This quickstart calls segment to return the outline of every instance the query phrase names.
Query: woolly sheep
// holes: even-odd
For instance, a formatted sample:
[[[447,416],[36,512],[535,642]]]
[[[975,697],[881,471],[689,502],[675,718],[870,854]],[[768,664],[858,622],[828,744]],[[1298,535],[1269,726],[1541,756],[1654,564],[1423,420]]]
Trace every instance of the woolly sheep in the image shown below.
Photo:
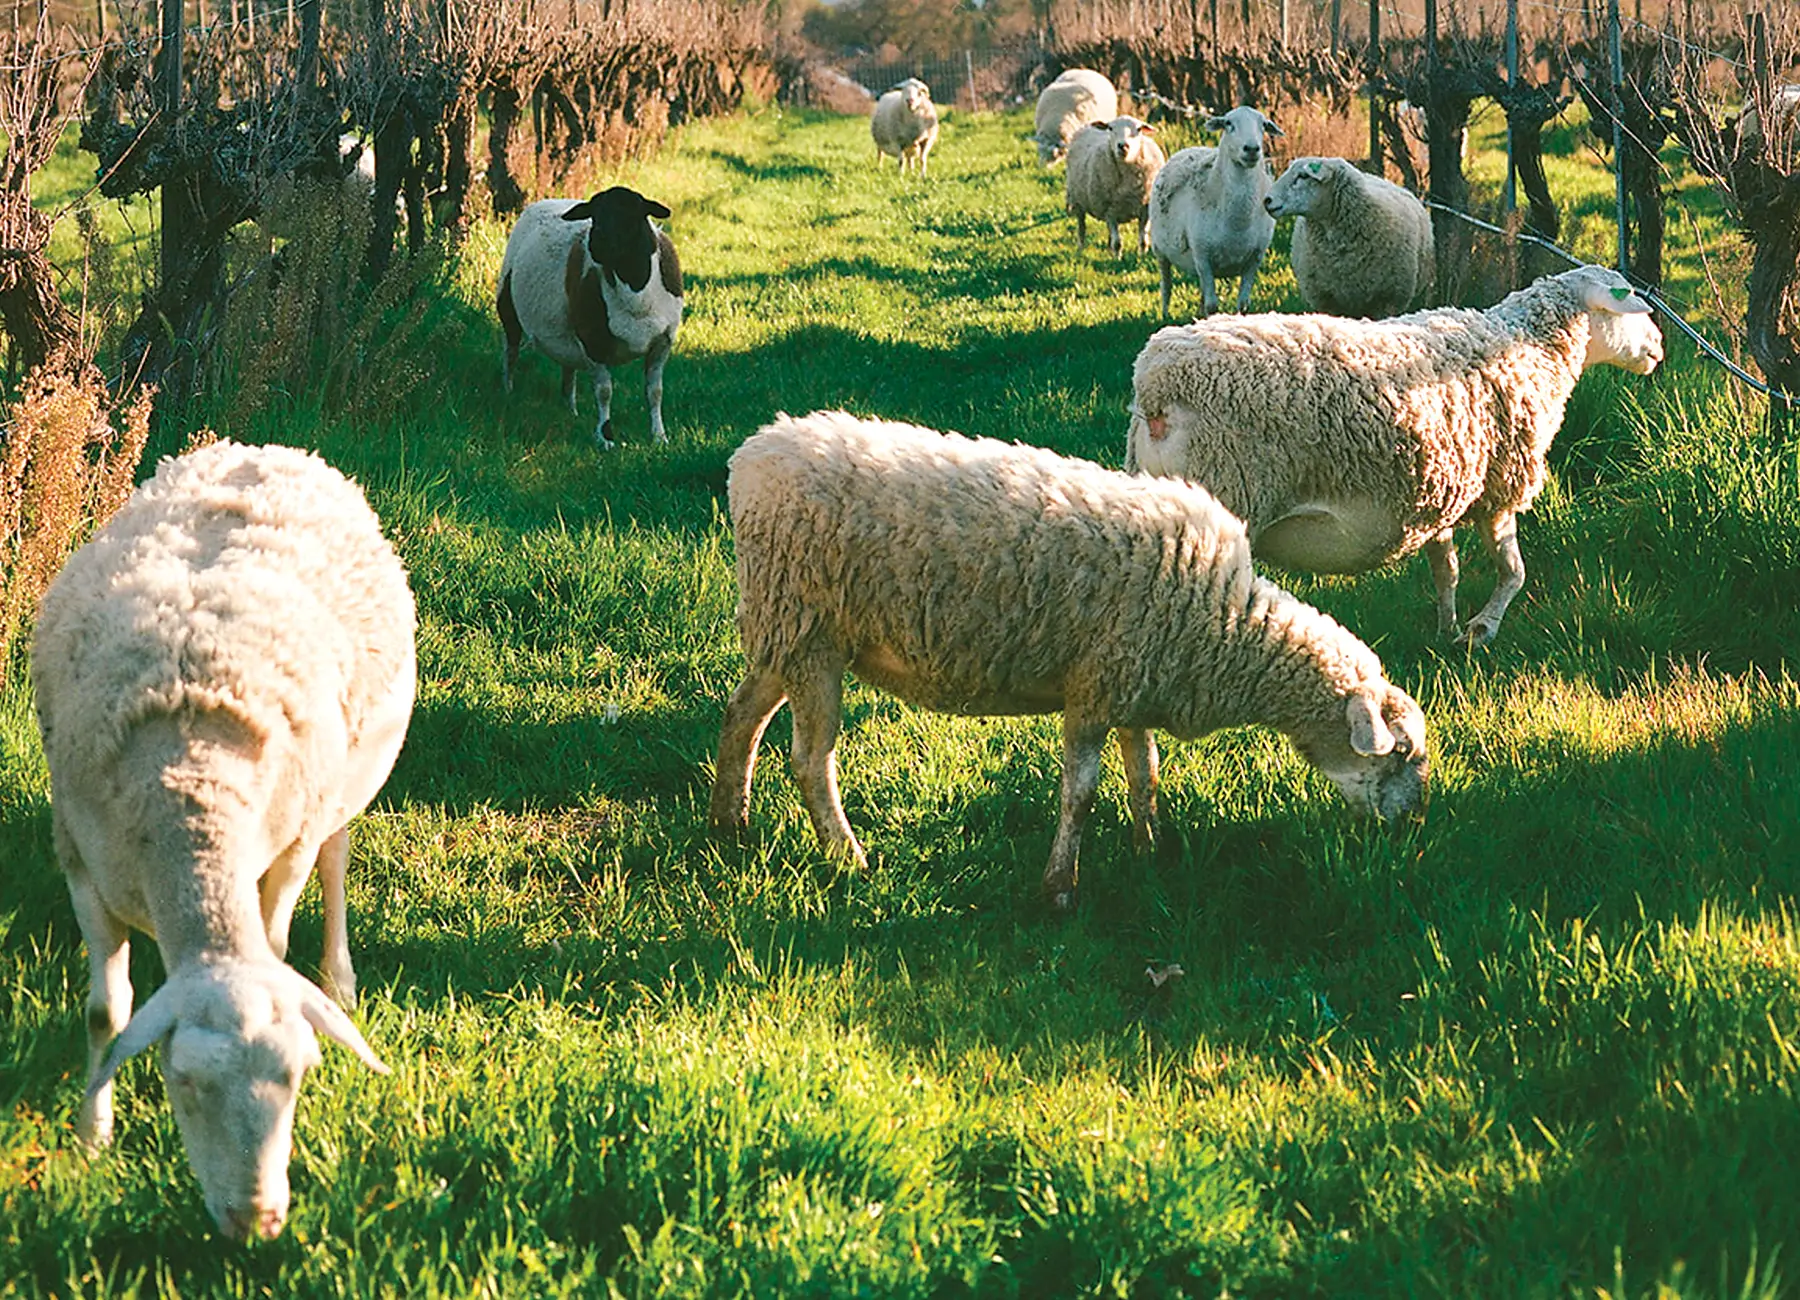
[[[929,154],[935,143],[939,128],[938,115],[926,83],[916,78],[908,78],[882,95],[875,105],[870,122],[878,166],[883,154],[896,156],[899,171],[904,174],[910,162],[923,177],[927,171]]]
[[[1109,122],[1118,115],[1118,95],[1112,83],[1102,73],[1084,68],[1066,69],[1041,92],[1036,104],[1034,136],[1040,163],[1049,166],[1065,156],[1070,138],[1088,124]]]
[[[1424,297],[1433,280],[1435,258],[1431,217],[1422,202],[1402,187],[1363,172],[1343,158],[1310,157],[1293,160],[1273,186],[1263,205],[1273,218],[1296,217],[1291,246],[1291,259],[1300,293],[1311,309],[1335,315],[1377,318],[1404,312]]]
[[[1796,152],[1794,141],[1796,121],[1800,121],[1800,83],[1783,83],[1773,86],[1765,97],[1769,119],[1773,126],[1769,134],[1771,138],[1766,143],[1762,120],[1764,108],[1753,99],[1747,102],[1741,112],[1738,124],[1738,137],[1744,152],[1753,153],[1760,152],[1768,142],[1773,163],[1786,166]]]
[[[1202,146],[1179,151],[1160,175],[1150,197],[1150,238],[1159,260],[1162,317],[1168,319],[1174,266],[1199,280],[1203,300],[1202,315],[1209,316],[1220,308],[1215,277],[1239,277],[1238,312],[1248,311],[1259,265],[1273,235],[1274,221],[1262,205],[1271,185],[1265,162],[1265,135],[1284,135],[1275,122],[1252,107],[1242,106],[1207,121],[1208,128],[1222,132],[1217,147]]]
[[[76,1130],[90,1147],[108,1144],[113,1130],[112,1079],[125,1060],[161,1042],[165,1082],[191,1165],[219,1230],[235,1238],[278,1235],[289,1207],[288,1165],[299,1080],[320,1059],[315,1031],[341,1041],[374,1071],[387,1072],[344,1011],[356,997],[345,919],[346,824],[382,786],[401,746],[415,696],[414,607],[403,568],[358,489],[311,453],[221,442],[162,464],[110,523],[70,559],[42,602],[31,664],[37,711],[52,782],[54,841],[89,957],[89,1082]],[[284,963],[292,909],[316,861],[324,893],[324,991]],[[158,942],[167,981],[132,1015],[128,933],[135,928]]]
[[[1157,755],[1151,727],[1194,738],[1226,726],[1261,723],[1284,731],[1354,806],[1391,819],[1421,808],[1428,779],[1423,714],[1407,693],[1386,682],[1376,655],[1342,627],[1254,574],[1243,528],[1207,493],[1185,484],[1138,478],[1039,449],[823,411],[798,419],[783,415],[746,441],[730,460],[729,488],[747,672],[724,713],[710,814],[715,833],[745,830],[755,752],[766,725],[784,699],[792,702],[795,776],[822,847],[865,862],[839,802],[835,758],[844,670],[929,710],[974,715],[1063,713],[1062,811],[1043,886],[1058,907],[1072,902],[1079,846],[1108,733],[1118,728],[1137,842],[1147,848],[1154,838]]]
[[[1152,184],[1165,162],[1163,151],[1153,138],[1154,127],[1126,114],[1105,123],[1094,123],[1075,133],[1069,143],[1065,182],[1066,210],[1077,219],[1078,248],[1085,248],[1087,215],[1107,222],[1110,252],[1121,252],[1120,223],[1129,219],[1138,222],[1138,251],[1148,248],[1148,202]]]
[[[610,368],[643,357],[645,392],[652,438],[660,444],[668,441],[662,413],[663,372],[681,324],[684,292],[679,260],[671,238],[650,219],[668,219],[669,208],[624,186],[614,186],[583,201],[557,197],[532,203],[523,211],[508,238],[499,281],[496,307],[504,330],[503,387],[510,394],[521,343],[528,338],[563,369],[562,392],[571,412],[576,412],[575,373],[589,372],[598,409],[594,439],[602,451],[614,448],[610,410],[612,383]]]
[[[1647,375],[1662,358],[1661,338],[1647,305],[1616,272],[1591,265],[1544,278],[1484,311],[1442,308],[1380,321],[1359,321],[1323,315],[1254,315],[1162,328],[1135,361],[1127,466],[1202,483],[1246,522],[1257,558],[1288,568],[1341,574],[1365,571],[1426,549],[1435,579],[1440,631],[1457,635],[1455,527],[1478,526],[1501,574],[1491,599],[1460,634],[1476,646],[1490,641],[1524,580],[1515,516],[1529,507],[1546,479],[1545,457],[1576,381],[1588,365],[1609,364]]]

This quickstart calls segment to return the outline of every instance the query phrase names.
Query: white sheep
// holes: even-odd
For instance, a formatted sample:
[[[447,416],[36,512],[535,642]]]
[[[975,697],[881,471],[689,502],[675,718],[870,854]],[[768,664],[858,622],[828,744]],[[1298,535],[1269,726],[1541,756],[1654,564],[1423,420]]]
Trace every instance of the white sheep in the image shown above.
[[[1363,172],[1343,158],[1311,157],[1293,160],[1271,189],[1264,206],[1273,218],[1296,217],[1291,246],[1291,259],[1300,293],[1311,309],[1336,315],[1377,318],[1404,312],[1425,296],[1433,281],[1435,257],[1431,216],[1421,201],[1399,185]]]
[[[669,218],[669,208],[626,187],[614,186],[583,201],[557,197],[532,203],[523,211],[509,236],[498,284],[497,309],[504,330],[503,387],[510,394],[521,342],[527,338],[563,369],[562,393],[572,413],[576,411],[575,373],[589,372],[598,409],[594,440],[603,451],[613,449],[610,407],[612,384],[610,368],[642,357],[651,437],[658,443],[668,442],[662,411],[663,373],[681,323],[684,303],[682,273],[672,240],[651,220]]]
[[[87,1015],[90,1076],[76,1131],[92,1147],[112,1140],[112,1078],[125,1060],[161,1042],[166,1089],[195,1175],[219,1230],[235,1238],[278,1235],[289,1208],[287,1168],[300,1077],[320,1060],[315,1031],[341,1041],[374,1071],[387,1072],[343,1010],[356,996],[345,918],[346,824],[381,788],[401,746],[415,696],[414,607],[403,568],[358,488],[314,456],[294,449],[217,443],[163,464],[103,529],[70,559],[41,603],[31,673],[52,787],[54,840],[91,965]],[[316,861],[324,899],[324,976],[327,993],[284,963],[292,908]],[[131,929],[156,940],[168,979],[133,1015],[128,957]]]
[[[1069,142],[1065,183],[1066,211],[1077,219],[1078,248],[1085,248],[1087,215],[1107,222],[1110,250],[1117,255],[1121,250],[1120,223],[1131,219],[1138,223],[1138,251],[1148,248],[1148,203],[1152,184],[1166,161],[1162,149],[1152,137],[1155,128],[1126,114],[1105,123],[1094,123],[1076,132]]]
[[[766,725],[784,699],[792,703],[794,772],[820,844],[861,866],[865,858],[839,802],[835,758],[844,670],[926,709],[972,715],[1063,713],[1062,812],[1043,885],[1058,907],[1072,902],[1080,840],[1108,734],[1118,728],[1136,837],[1145,848],[1154,840],[1157,758],[1151,727],[1190,739],[1227,726],[1260,723],[1282,730],[1353,806],[1390,819],[1421,808],[1427,776],[1423,714],[1405,692],[1386,682],[1376,655],[1336,622],[1254,575],[1243,528],[1206,492],[1183,484],[1130,476],[1034,448],[823,411],[798,419],[783,415],[745,442],[730,460],[729,491],[740,595],[737,615],[748,669],[724,713],[710,812],[711,828],[722,835],[746,829],[754,755]]]
[[[916,78],[908,78],[883,94],[876,103],[869,121],[878,166],[883,154],[896,156],[898,170],[903,174],[911,163],[922,177],[927,171],[929,154],[935,144],[939,129],[938,115],[926,83]]]
[[[1738,122],[1738,138],[1743,152],[1754,154],[1769,146],[1770,160],[1775,165],[1785,167],[1795,154],[1795,128],[1800,119],[1800,83],[1774,84],[1763,98],[1766,102],[1760,105],[1754,97],[1743,106]],[[1766,140],[1762,121],[1765,107],[1772,127]]]
[[[1066,69],[1040,93],[1035,110],[1034,136],[1040,163],[1049,166],[1065,156],[1070,138],[1088,124],[1111,122],[1118,114],[1118,96],[1113,84],[1102,73],[1084,68]]]
[[[1590,365],[1609,364],[1647,375],[1662,358],[1661,336],[1646,304],[1615,271],[1590,265],[1541,279],[1485,311],[1442,308],[1374,322],[1314,314],[1241,316],[1162,328],[1135,360],[1127,466],[1203,484],[1246,523],[1257,558],[1288,568],[1333,573],[1362,572],[1426,549],[1436,585],[1440,631],[1478,645],[1491,640],[1525,578],[1515,523],[1545,483],[1547,453],[1578,377]],[[1501,574],[1491,599],[1459,634],[1456,610],[1457,556],[1452,530],[1464,523],[1478,526]]]
[[[1274,122],[1254,108],[1242,106],[1207,121],[1208,128],[1222,132],[1217,147],[1200,146],[1178,152],[1159,176],[1150,198],[1150,239],[1159,259],[1162,316],[1169,317],[1173,267],[1179,267],[1200,281],[1204,316],[1220,308],[1215,277],[1239,277],[1238,312],[1248,311],[1258,269],[1272,237],[1275,223],[1262,204],[1271,186],[1265,159],[1265,135],[1284,135]]]

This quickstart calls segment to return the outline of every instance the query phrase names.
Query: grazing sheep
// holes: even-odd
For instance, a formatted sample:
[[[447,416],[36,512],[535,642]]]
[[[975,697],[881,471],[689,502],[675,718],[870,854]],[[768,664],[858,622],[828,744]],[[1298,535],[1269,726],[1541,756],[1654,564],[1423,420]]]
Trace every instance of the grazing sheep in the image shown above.
[[[529,204],[510,233],[500,274],[497,308],[504,330],[503,387],[510,394],[521,341],[528,338],[563,369],[563,395],[572,413],[577,411],[574,382],[578,370],[590,373],[598,410],[594,439],[603,451],[614,447],[610,410],[612,383],[610,368],[642,357],[651,436],[658,444],[668,441],[662,413],[663,372],[683,317],[683,284],[679,261],[671,238],[650,219],[668,219],[670,209],[623,186],[615,186],[580,202],[562,197]]]
[[[1754,98],[1746,103],[1741,112],[1738,123],[1738,139],[1742,150],[1749,155],[1759,152],[1768,144],[1772,160],[1779,165],[1785,165],[1795,152],[1795,127],[1800,118],[1800,83],[1780,83],[1772,86],[1765,98],[1767,104],[1759,105]],[[1766,140],[1762,120],[1765,106],[1772,126]]]
[[[1178,152],[1159,178],[1150,198],[1150,237],[1159,259],[1162,317],[1168,319],[1174,266],[1178,266],[1199,280],[1203,297],[1202,316],[1209,316],[1220,308],[1215,277],[1239,277],[1238,312],[1248,311],[1258,267],[1273,235],[1274,221],[1262,205],[1271,185],[1265,162],[1265,135],[1284,135],[1273,121],[1252,107],[1242,106],[1207,121],[1208,128],[1222,132],[1217,148],[1203,146]]]
[[[870,122],[878,166],[883,154],[896,156],[898,170],[903,174],[911,162],[922,177],[927,171],[929,154],[935,143],[939,128],[938,115],[926,83],[916,78],[908,78],[882,95],[875,105]]]
[[[1261,723],[1283,730],[1354,806],[1390,819],[1422,807],[1427,776],[1423,714],[1406,693],[1385,681],[1376,655],[1337,623],[1254,575],[1243,528],[1206,491],[1127,475],[1035,448],[823,411],[798,419],[783,415],[745,442],[730,460],[729,492],[740,589],[738,620],[748,667],[723,719],[709,819],[716,833],[746,829],[751,778],[759,737],[784,698],[793,704],[795,776],[822,847],[865,862],[839,802],[835,760],[844,669],[925,709],[972,715],[1063,713],[1062,811],[1043,886],[1058,907],[1073,901],[1079,845],[1109,731],[1119,729],[1136,838],[1146,848],[1153,841],[1157,760],[1151,727],[1194,738],[1227,726]]]
[[[1092,215],[1108,224],[1110,252],[1121,252],[1120,222],[1134,219],[1138,226],[1138,251],[1148,248],[1148,202],[1152,184],[1165,162],[1163,151],[1152,137],[1155,128],[1127,114],[1105,123],[1093,123],[1076,133],[1069,142],[1067,171],[1065,178],[1066,210],[1077,219],[1078,248],[1085,248],[1087,215]]]
[[[106,1145],[113,1134],[112,1078],[125,1060],[161,1042],[165,1084],[191,1165],[219,1230],[234,1238],[277,1236],[289,1210],[288,1164],[300,1077],[320,1060],[315,1031],[341,1041],[374,1071],[387,1072],[343,1010],[356,996],[345,921],[346,824],[382,786],[401,746],[415,696],[414,609],[404,570],[359,490],[314,455],[291,449],[218,443],[161,465],[105,528],[71,558],[41,603],[31,664],[37,711],[51,777],[55,845],[89,957],[88,1029],[90,1080],[76,1127],[89,1146]],[[284,963],[292,909],[316,861],[324,893],[324,991]],[[135,928],[156,939],[168,978],[132,1015],[128,933]]]
[[[1047,167],[1065,156],[1071,137],[1090,123],[1108,123],[1118,115],[1117,90],[1103,74],[1087,68],[1066,69],[1041,92],[1036,104],[1034,136],[1041,164]]]
[[[1433,280],[1435,256],[1431,218],[1423,203],[1405,189],[1379,177],[1365,174],[1345,159],[1312,157],[1293,160],[1273,186],[1263,205],[1273,218],[1296,217],[1290,255],[1300,293],[1311,309],[1335,315],[1376,318],[1403,313],[1425,296]]]
[[[1541,279],[1483,312],[1445,307],[1381,321],[1358,321],[1323,315],[1253,315],[1160,329],[1136,359],[1127,466],[1199,482],[1246,522],[1257,558],[1285,567],[1320,572],[1361,573],[1425,548],[1432,564],[1441,632],[1457,636],[1457,556],[1452,530],[1465,523],[1479,527],[1501,575],[1491,599],[1459,635],[1473,645],[1489,642],[1525,578],[1515,525],[1546,481],[1545,458],[1577,379],[1588,365],[1609,364],[1647,375],[1662,358],[1661,337],[1647,306],[1613,270],[1588,266]]]

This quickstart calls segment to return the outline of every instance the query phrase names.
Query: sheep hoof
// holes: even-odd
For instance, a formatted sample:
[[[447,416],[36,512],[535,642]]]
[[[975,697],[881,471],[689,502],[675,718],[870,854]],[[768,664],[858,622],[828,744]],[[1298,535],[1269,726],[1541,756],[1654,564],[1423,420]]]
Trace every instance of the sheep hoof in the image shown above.
[[[1471,621],[1458,639],[1459,644],[1471,649],[1478,649],[1488,647],[1498,630],[1480,618]]]
[[[617,445],[611,436],[611,423],[609,419],[596,433],[595,440],[597,446],[602,452],[613,450]]]

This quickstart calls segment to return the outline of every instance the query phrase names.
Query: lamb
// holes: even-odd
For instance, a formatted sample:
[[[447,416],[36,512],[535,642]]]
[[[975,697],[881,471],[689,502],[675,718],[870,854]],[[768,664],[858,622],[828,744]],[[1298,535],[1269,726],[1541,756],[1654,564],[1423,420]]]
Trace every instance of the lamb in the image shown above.
[[[1162,317],[1168,319],[1174,266],[1197,277],[1202,291],[1202,316],[1209,316],[1220,308],[1215,277],[1239,277],[1238,312],[1248,311],[1257,271],[1273,235],[1274,221],[1262,206],[1271,184],[1264,160],[1266,135],[1284,135],[1274,121],[1250,106],[1241,106],[1207,121],[1208,128],[1222,132],[1217,148],[1201,146],[1179,151],[1159,178],[1150,198],[1150,237],[1159,259]]]
[[[1646,304],[1615,271],[1588,265],[1540,280],[1484,311],[1442,308],[1374,322],[1319,315],[1256,315],[1160,329],[1135,360],[1127,467],[1199,482],[1246,523],[1257,558],[1287,568],[1338,574],[1366,571],[1426,549],[1436,586],[1440,632],[1479,646],[1491,641],[1524,578],[1515,517],[1529,508],[1547,478],[1545,458],[1576,382],[1586,367],[1605,363],[1646,375],[1662,360],[1661,336]],[[1456,614],[1457,555],[1452,530],[1465,523],[1479,527],[1501,575],[1486,606],[1460,631]]]
[[[911,163],[922,177],[926,174],[929,154],[936,141],[939,128],[938,115],[926,83],[916,78],[907,78],[882,95],[875,105],[870,122],[878,166],[884,154],[896,156],[898,170],[903,174]]]
[[[1431,218],[1423,203],[1403,188],[1381,177],[1365,174],[1344,158],[1309,157],[1293,160],[1273,186],[1263,205],[1273,218],[1296,217],[1290,254],[1299,290],[1311,309],[1335,315],[1378,318],[1406,311],[1425,296],[1433,280],[1435,256]]]
[[[1077,219],[1078,248],[1085,248],[1087,215],[1092,215],[1108,224],[1110,252],[1121,252],[1120,223],[1129,219],[1138,222],[1138,251],[1148,248],[1148,202],[1153,182],[1165,163],[1164,153],[1153,137],[1154,127],[1126,114],[1105,123],[1094,123],[1076,133],[1069,142],[1065,182],[1066,210]]]
[[[497,308],[504,332],[503,387],[510,394],[521,342],[527,338],[563,369],[562,393],[572,413],[577,410],[574,383],[577,371],[589,372],[598,409],[594,438],[602,451],[614,448],[610,410],[612,380],[609,368],[642,358],[651,437],[660,444],[668,441],[662,411],[663,373],[683,317],[683,283],[679,260],[671,238],[651,220],[669,218],[669,208],[624,186],[614,186],[583,201],[557,197],[532,203],[523,211],[509,236],[500,273]]]
[[[1066,69],[1041,92],[1036,104],[1034,136],[1040,163],[1047,167],[1065,156],[1071,136],[1089,124],[1110,122],[1118,115],[1118,95],[1112,83],[1102,73],[1084,68]]]
[[[161,1042],[166,1086],[193,1170],[220,1231],[236,1239],[277,1236],[289,1209],[288,1164],[300,1077],[320,1060],[315,1031],[340,1041],[373,1071],[388,1072],[344,1011],[356,998],[343,903],[349,821],[380,789],[402,745],[415,694],[414,607],[404,570],[358,488],[315,456],[292,449],[218,443],[162,464],[105,528],[71,558],[42,601],[30,670],[52,787],[54,840],[91,965],[87,1016],[90,1076],[76,1131],[90,1148],[111,1142],[113,1076],[126,1060]],[[316,861],[324,899],[323,990],[285,963],[291,913]],[[156,939],[168,979],[131,1015],[129,931]]]
[[[1035,448],[823,411],[799,419],[783,415],[747,440],[730,459],[728,493],[736,543],[739,625],[748,667],[724,714],[710,809],[711,828],[722,835],[746,830],[755,752],[766,725],[784,699],[794,706],[794,772],[821,846],[862,866],[866,860],[839,802],[835,757],[844,670],[930,710],[973,715],[1063,713],[1062,812],[1042,886],[1056,907],[1072,904],[1079,847],[1108,733],[1118,728],[1137,843],[1154,843],[1157,754],[1151,727],[1194,738],[1227,726],[1261,723],[1283,730],[1354,806],[1390,820],[1422,808],[1428,777],[1423,714],[1407,693],[1385,681],[1377,656],[1337,623],[1254,575],[1244,529],[1206,492],[1184,484],[1134,477]]]

